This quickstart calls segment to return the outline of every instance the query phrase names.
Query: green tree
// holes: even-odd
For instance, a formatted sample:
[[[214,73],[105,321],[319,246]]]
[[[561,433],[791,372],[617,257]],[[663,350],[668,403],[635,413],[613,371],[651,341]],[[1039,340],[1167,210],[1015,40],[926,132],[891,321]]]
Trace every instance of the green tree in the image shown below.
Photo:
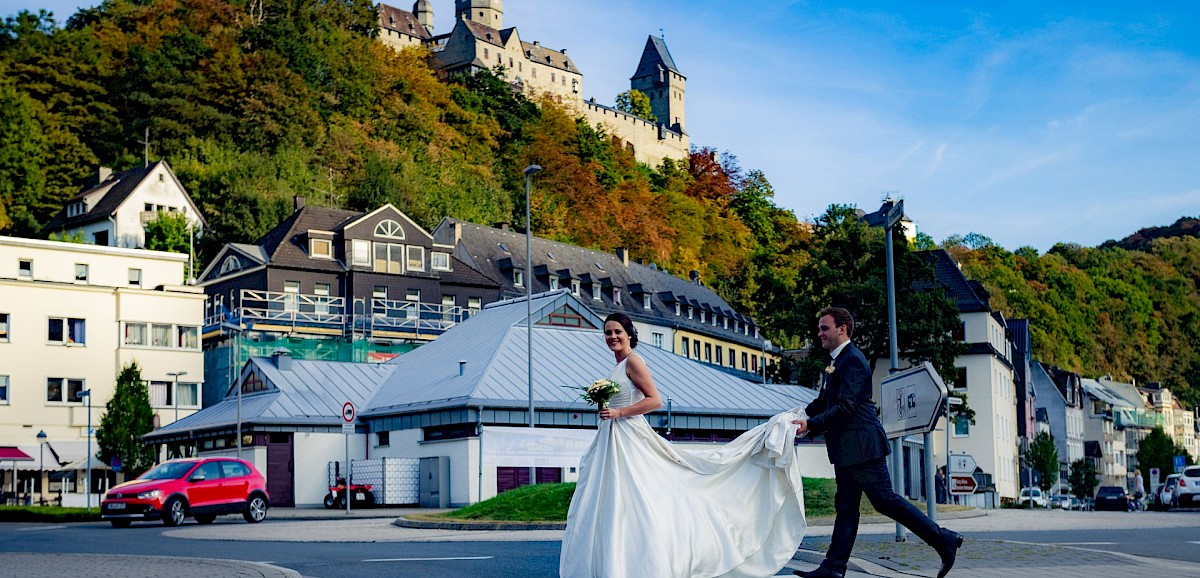
[[[180,212],[159,211],[154,219],[145,224],[145,248],[151,250],[183,253],[187,254],[193,241],[191,237],[191,227],[186,215]]]
[[[1034,471],[1041,475],[1038,485],[1044,493],[1054,486],[1059,476],[1059,458],[1053,437],[1049,432],[1038,432],[1031,444],[1024,459]]]
[[[1147,434],[1139,443],[1137,459],[1140,468],[1148,476],[1151,468],[1159,468],[1160,480],[1149,480],[1148,485],[1160,484],[1164,482],[1167,475],[1174,472],[1174,456],[1184,456],[1186,465],[1192,465],[1193,461],[1189,453],[1167,435],[1161,427],[1156,427]]]
[[[117,378],[114,395],[106,405],[106,410],[96,434],[101,463],[111,464],[114,458],[119,458],[127,478],[139,475],[150,467],[154,460],[153,447],[143,442],[142,436],[153,429],[153,414],[146,384],[142,379],[140,369],[135,361],[123,368]]]
[[[644,93],[636,89],[632,89],[619,93],[615,99],[615,107],[616,109],[653,122],[657,122],[657,118],[652,111],[649,97]]]
[[[1098,485],[1098,475],[1095,467],[1091,460],[1087,458],[1081,458],[1070,464],[1068,479],[1072,494],[1079,499],[1088,499],[1093,497],[1095,490]]]

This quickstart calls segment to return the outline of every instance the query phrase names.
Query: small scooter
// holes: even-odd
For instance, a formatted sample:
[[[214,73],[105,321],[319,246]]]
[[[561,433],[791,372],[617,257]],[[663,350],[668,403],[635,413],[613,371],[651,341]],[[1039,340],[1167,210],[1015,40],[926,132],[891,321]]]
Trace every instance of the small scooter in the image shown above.
[[[324,507],[328,509],[345,509],[346,481],[342,476],[337,476],[335,486],[329,486],[329,492],[324,499]],[[368,484],[350,484],[350,491],[352,498],[351,507],[374,506],[375,500],[373,493],[371,492],[372,486]]]

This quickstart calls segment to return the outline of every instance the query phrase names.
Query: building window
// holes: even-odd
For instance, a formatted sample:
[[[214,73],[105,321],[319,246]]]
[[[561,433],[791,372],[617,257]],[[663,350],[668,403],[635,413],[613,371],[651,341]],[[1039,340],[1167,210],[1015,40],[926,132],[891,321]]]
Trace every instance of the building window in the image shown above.
[[[171,407],[173,404],[171,395],[171,391],[173,383],[166,381],[151,381],[149,384],[149,389],[150,403],[152,407]]]
[[[75,282],[80,283],[88,283],[89,279],[89,268],[88,264],[75,264]]]
[[[406,291],[405,300],[411,302],[415,302],[419,303],[421,300],[421,293],[419,289],[413,288],[407,288]]]
[[[723,365],[723,361],[722,356],[723,349],[719,344],[715,349],[716,356],[715,361],[716,365]]]
[[[376,433],[377,441],[376,447],[388,447],[390,444],[390,431],[381,431]]]
[[[674,307],[676,316],[680,316],[681,312],[681,305],[677,302]]]
[[[332,259],[332,244],[331,240],[325,239],[310,239],[310,257]]]
[[[571,291],[576,297],[580,296],[581,286],[581,281],[574,279],[572,279],[571,284]]]
[[[188,350],[199,350],[199,328],[195,326],[176,326],[176,332],[177,340],[176,347]]]
[[[513,281],[514,285],[519,287],[524,285],[524,279],[523,270],[519,269],[513,269]]]
[[[402,261],[404,245],[381,243],[374,243],[374,258],[373,269],[376,272],[387,273],[403,273]]]
[[[693,341],[694,360],[700,360],[700,348],[701,344],[699,340],[697,339]]]
[[[80,379],[75,379],[52,377],[47,379],[47,402],[62,403],[81,403],[79,395],[84,389],[84,380]]]
[[[86,320],[77,318],[48,318],[48,334],[47,341],[54,344],[71,345],[82,345],[86,344]]]
[[[197,394],[199,384],[195,383],[189,383],[179,382],[177,391],[178,397],[178,405],[181,407],[199,407],[199,398]]]
[[[748,357],[747,352],[741,352],[741,368],[744,370],[748,370]]]
[[[723,329],[728,330],[729,328],[729,318],[727,317],[722,317],[722,321]]]
[[[621,293],[620,289],[613,287],[613,300],[616,305],[622,305],[621,297]]]
[[[143,346],[147,345],[147,323],[125,323],[124,342],[125,345]]]
[[[700,322],[702,323],[706,323],[706,312],[702,310],[700,312]]]
[[[950,388],[965,390],[968,386],[967,377],[967,370],[963,367],[955,367],[951,376]]]
[[[403,229],[399,223],[393,220],[388,219],[380,222],[376,227],[374,231],[374,235],[379,237],[395,239],[403,239],[405,238]]]
[[[705,357],[705,362],[710,363],[712,362],[712,345],[706,342],[704,347]]]
[[[376,285],[373,289],[372,298],[378,300],[387,300],[388,296],[388,290],[387,286]]]
[[[10,313],[0,313],[0,342],[10,342]]]
[[[222,262],[222,264],[218,274],[223,275],[238,270],[242,267],[240,260],[237,256],[231,255]]]
[[[129,268],[128,271],[128,282],[131,287],[142,287],[142,270],[138,268]]]
[[[166,348],[171,347],[172,341],[171,337],[172,333],[172,326],[168,324],[151,324],[151,347]]]
[[[21,279],[32,279],[33,273],[33,261],[30,259],[20,259],[18,266],[18,277]]]
[[[960,342],[965,341],[965,322],[960,321],[956,327],[956,328],[952,330],[952,337],[955,341]]]
[[[85,213],[85,203],[82,201],[72,202],[68,207],[68,217],[73,217],[81,215]]]
[[[599,283],[592,283],[592,296],[593,300],[601,300],[601,287]]]
[[[352,265],[357,266],[367,267],[371,266],[371,241],[357,239],[359,240],[352,240]]]
[[[479,297],[468,297],[468,309],[472,315],[479,312],[482,306],[482,299]]]
[[[298,304],[300,289],[300,282],[296,280],[285,280],[283,292],[285,293],[283,303],[284,311],[291,312],[295,312],[299,310]]]
[[[654,332],[652,334],[652,345],[658,348],[662,349],[664,342],[664,333]]]
[[[0,375],[0,404],[4,405],[8,405],[10,401],[9,396],[9,389],[10,377],[7,375]]]
[[[407,246],[407,267],[409,271],[425,271],[426,267],[424,261],[424,247],[416,246]]]
[[[549,287],[551,291],[556,290],[560,288],[559,281],[558,277],[554,276],[549,276]]]
[[[689,305],[687,308],[687,315],[688,319],[693,319],[694,317],[694,311],[693,307]]]
[[[450,271],[450,257],[448,253],[435,251],[431,253],[431,269],[438,271]]]
[[[955,418],[955,422],[953,436],[956,437],[962,437],[969,436],[970,432],[970,421],[965,417],[961,416]]]
[[[690,358],[690,340],[686,337],[682,337],[682,348],[684,356]]]
[[[651,297],[649,293],[643,294],[642,300],[643,308],[647,310],[651,309]]]

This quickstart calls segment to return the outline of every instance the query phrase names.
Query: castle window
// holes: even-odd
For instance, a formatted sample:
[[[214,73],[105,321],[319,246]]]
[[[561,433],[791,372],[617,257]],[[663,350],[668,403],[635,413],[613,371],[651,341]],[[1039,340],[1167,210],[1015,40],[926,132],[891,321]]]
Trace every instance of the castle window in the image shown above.
[[[484,50],[484,57],[485,59],[490,57],[489,49],[485,47]]]
[[[556,80],[556,73],[552,72],[551,73],[551,83],[554,83]]]

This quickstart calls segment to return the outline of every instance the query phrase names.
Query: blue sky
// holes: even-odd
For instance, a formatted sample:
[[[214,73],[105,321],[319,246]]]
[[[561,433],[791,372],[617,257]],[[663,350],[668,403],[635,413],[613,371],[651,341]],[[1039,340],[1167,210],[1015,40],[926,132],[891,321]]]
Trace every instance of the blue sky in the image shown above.
[[[1060,241],[1092,246],[1147,226],[1166,225],[1183,215],[1200,216],[1200,33],[1200,2],[1019,2],[872,2],[848,3],[761,1],[511,0],[505,3],[505,26],[518,26],[522,39],[565,49],[584,74],[584,95],[608,104],[628,83],[648,34],[664,31],[667,44],[687,81],[687,130],[694,144],[730,151],[746,169],[762,169],[776,188],[776,203],[807,219],[819,214],[831,203],[850,203],[873,211],[886,193],[900,196],[918,227],[939,241],[954,233],[980,232],[1011,250],[1027,244],[1043,251]],[[0,14],[10,15],[22,8],[54,10],[60,22],[85,0],[0,0]],[[437,32],[448,31],[454,14],[451,0],[433,0]]]

